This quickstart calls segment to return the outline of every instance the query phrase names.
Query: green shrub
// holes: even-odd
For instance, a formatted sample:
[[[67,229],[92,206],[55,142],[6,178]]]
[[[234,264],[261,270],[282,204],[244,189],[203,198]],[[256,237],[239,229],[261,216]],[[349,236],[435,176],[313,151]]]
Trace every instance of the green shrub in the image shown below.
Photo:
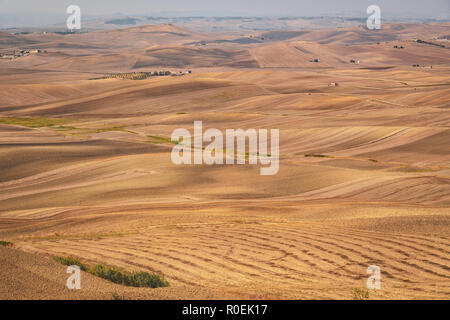
[[[114,126],[112,127],[111,127],[95,129],[95,132],[98,133],[109,132],[114,131],[123,132],[127,132],[124,128],[124,126]]]
[[[115,283],[135,287],[149,287],[153,288],[162,287],[166,287],[170,285],[162,276],[155,274],[150,274],[146,272],[130,272],[122,271],[116,268],[106,267],[102,265],[96,265],[91,271],[92,274]]]
[[[0,123],[10,125],[18,125],[32,128],[49,127],[59,126],[59,128],[65,128],[62,125],[70,121],[71,120],[65,119],[55,118],[33,117],[22,117],[24,118],[16,117],[6,117],[4,118],[0,118]]]
[[[156,274],[150,274],[146,272],[129,272],[113,267],[108,267],[98,264],[91,268],[89,268],[76,258],[72,257],[53,256],[53,260],[59,263],[70,266],[73,265],[79,266],[81,270],[86,271],[94,275],[115,283],[127,286],[138,287],[149,287],[153,288],[170,286],[168,282],[163,276]]]
[[[53,260],[64,265],[70,266],[75,265],[79,267],[81,271],[87,271],[87,267],[79,260],[73,257],[68,256],[68,257],[57,256],[53,256]]]
[[[152,136],[150,135],[147,137],[151,139],[153,143],[164,143],[179,144],[180,141],[175,141],[170,138],[161,137],[157,136]]]
[[[8,247],[12,247],[13,245],[13,243],[8,241],[5,241],[1,240],[0,243],[1,246]]]
[[[311,157],[326,158],[334,158],[333,156],[318,154],[305,154],[304,157]]]

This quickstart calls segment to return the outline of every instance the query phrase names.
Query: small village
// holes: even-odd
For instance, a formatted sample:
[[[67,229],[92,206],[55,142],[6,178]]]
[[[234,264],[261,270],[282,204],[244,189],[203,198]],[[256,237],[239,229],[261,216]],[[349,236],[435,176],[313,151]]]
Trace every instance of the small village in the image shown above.
[[[166,70],[166,71],[143,72],[138,72],[118,73],[105,75],[105,76],[92,79],[91,80],[109,79],[113,79],[117,78],[131,80],[143,80],[151,77],[172,76],[183,76],[187,74],[192,74],[192,70],[173,72],[175,71],[171,71]]]
[[[14,59],[32,55],[44,53],[48,53],[47,52],[46,50],[36,49],[18,49],[20,50],[15,50],[11,53],[0,53],[0,58],[3,59]]]

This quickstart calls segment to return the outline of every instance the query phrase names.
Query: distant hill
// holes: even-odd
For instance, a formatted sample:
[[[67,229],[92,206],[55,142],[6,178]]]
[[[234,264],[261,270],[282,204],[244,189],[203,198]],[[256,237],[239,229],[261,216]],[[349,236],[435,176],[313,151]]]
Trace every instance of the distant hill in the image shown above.
[[[120,19],[116,19],[110,20],[105,21],[105,24],[124,25],[136,25],[137,21],[136,19],[131,18],[127,17],[127,18]]]
[[[366,29],[365,25],[361,25],[357,27],[321,30],[287,31],[276,31],[264,32],[260,34],[267,41],[301,40],[302,41],[313,41],[322,44],[356,44],[382,42],[400,40],[415,39],[421,37],[434,37],[438,34],[446,34],[450,27],[450,23],[431,23],[425,24],[419,23],[409,24],[402,23],[398,24],[383,24],[382,30],[371,31]]]
[[[402,65],[434,65],[449,62],[447,48],[416,43],[418,38],[442,45],[449,33],[450,23],[430,23],[428,24],[384,24],[382,30],[374,31],[368,30],[363,26],[322,30],[310,30],[234,33],[202,33],[189,30],[172,24],[156,25],[142,25],[125,28],[71,34],[35,33],[19,35],[0,33],[0,48],[35,48],[45,49],[49,53],[4,63],[14,67],[35,66],[40,69],[45,68],[72,71],[90,70],[101,73],[157,70],[161,68],[202,68],[219,67],[244,68],[332,68],[344,65],[354,68],[392,67]],[[403,50],[398,50],[393,47],[402,41]],[[351,64],[351,60],[355,61],[360,60],[361,64]]]
[[[14,35],[9,33],[1,32],[0,33],[0,48],[2,49],[20,46],[28,45],[37,43],[37,41],[32,40],[20,35]]]

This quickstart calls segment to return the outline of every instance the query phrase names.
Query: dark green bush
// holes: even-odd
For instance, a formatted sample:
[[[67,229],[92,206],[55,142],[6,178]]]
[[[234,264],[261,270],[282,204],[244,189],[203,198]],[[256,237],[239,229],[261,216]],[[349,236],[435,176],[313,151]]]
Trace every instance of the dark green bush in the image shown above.
[[[153,288],[162,287],[166,287],[170,285],[162,276],[155,274],[150,274],[146,272],[130,272],[122,271],[116,268],[106,267],[102,265],[96,265],[91,271],[92,274],[118,284],[135,287],[149,287]]]
[[[311,157],[326,158],[333,158],[333,156],[318,154],[305,154],[304,157]]]
[[[0,240],[0,245],[2,246],[9,247],[13,246],[13,243],[12,242]]]
[[[115,283],[127,286],[138,287],[149,287],[153,288],[170,286],[168,282],[163,276],[156,274],[150,274],[146,272],[127,272],[114,267],[108,267],[98,264],[91,268],[89,268],[79,260],[73,257],[54,256],[53,259],[57,262],[68,266],[75,265],[79,266],[81,270],[86,271],[94,275]]]
[[[80,269],[80,270],[85,271],[87,270],[87,267],[79,260],[73,257],[68,256],[68,257],[57,256],[53,256],[53,260],[64,265],[70,266],[75,265],[81,268]]]

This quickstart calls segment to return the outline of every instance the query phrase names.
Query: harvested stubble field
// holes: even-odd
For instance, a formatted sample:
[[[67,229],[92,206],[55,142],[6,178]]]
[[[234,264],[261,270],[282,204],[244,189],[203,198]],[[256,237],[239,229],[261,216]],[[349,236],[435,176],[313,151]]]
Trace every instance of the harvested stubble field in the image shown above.
[[[361,28],[310,32],[291,38],[255,44],[219,42],[199,48],[189,43],[214,38],[218,35],[194,33],[174,26],[151,26],[64,36],[38,36],[49,55],[28,57],[0,63],[0,240],[13,242],[13,247],[0,247],[0,299],[90,298],[109,299],[117,294],[128,299],[240,299],[352,299],[353,288],[365,288],[369,264],[381,267],[381,290],[370,291],[370,299],[448,299],[450,295],[450,70],[450,49],[415,43],[411,38],[450,31],[448,23],[417,26],[413,24],[399,31],[391,25],[367,41]],[[174,128],[186,128],[191,131],[194,120],[203,120],[204,129],[280,128],[280,170],[276,176],[260,176],[259,165],[173,165],[170,157],[173,146],[169,139]],[[73,292],[66,290],[66,268],[50,259],[54,255],[76,257],[90,265],[98,263],[131,271],[143,271],[165,275],[171,286],[157,289],[123,287],[83,272],[82,291]],[[192,69],[194,73],[180,77],[162,77],[137,81],[121,79],[88,80],[103,74],[152,71],[159,68]],[[18,41],[33,41],[33,35],[13,36]],[[139,39],[132,48],[124,49],[129,39]],[[61,42],[80,44],[62,50]],[[362,59],[360,66],[348,63],[349,59]],[[402,51],[391,48],[400,43],[406,47]],[[158,48],[149,47],[152,40],[159,44]],[[113,45],[109,39],[119,33]],[[320,56],[319,64],[309,61]],[[153,40],[150,31],[159,34]]]

